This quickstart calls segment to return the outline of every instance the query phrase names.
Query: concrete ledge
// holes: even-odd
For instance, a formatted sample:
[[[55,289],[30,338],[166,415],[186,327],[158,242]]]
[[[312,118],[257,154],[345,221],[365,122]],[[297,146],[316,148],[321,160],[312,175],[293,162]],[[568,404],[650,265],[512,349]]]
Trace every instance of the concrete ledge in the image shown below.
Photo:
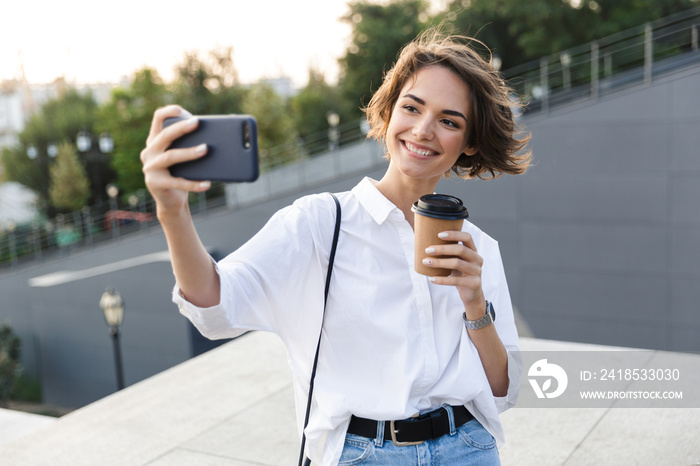
[[[297,461],[299,440],[296,429],[291,378],[284,347],[276,336],[259,332],[249,334],[122,391],[69,414],[34,431],[0,444],[1,464],[68,466],[152,465],[165,466],[294,465]],[[700,463],[700,409],[536,409],[514,408],[502,415],[508,441],[500,451],[503,465],[560,465],[675,464],[687,466]],[[522,350],[607,350],[611,347],[521,338]]]
[[[250,334],[60,418],[53,425],[1,445],[0,454],[3,464],[22,465],[103,465],[251,464],[254,457],[257,464],[284,464],[289,452],[293,452],[298,442],[295,423],[290,372],[284,347],[276,336],[262,333]],[[278,432],[262,432],[264,418],[281,408],[276,414]],[[267,448],[268,435],[276,435],[275,448]],[[198,457],[212,457],[217,461],[191,460]],[[287,402],[279,403],[280,396]]]
[[[700,465],[700,409],[616,408],[516,408],[504,412],[501,417],[506,433],[506,443],[500,451],[503,465],[534,466],[667,465]],[[598,351],[631,350],[627,348],[527,338],[521,338],[521,351]],[[694,358],[693,366],[700,369],[700,355],[683,354],[683,358]]]
[[[57,418],[7,409],[0,409],[0,445],[29,434],[57,422]]]

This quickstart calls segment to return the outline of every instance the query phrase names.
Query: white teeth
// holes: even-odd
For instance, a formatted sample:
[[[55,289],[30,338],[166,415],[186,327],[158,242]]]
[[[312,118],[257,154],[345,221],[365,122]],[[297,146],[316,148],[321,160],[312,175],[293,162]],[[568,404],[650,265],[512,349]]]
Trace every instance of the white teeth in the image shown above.
[[[412,152],[416,153],[423,156],[431,156],[436,154],[436,153],[432,151],[428,151],[419,149],[415,146],[410,143],[405,141],[405,144],[408,149]]]

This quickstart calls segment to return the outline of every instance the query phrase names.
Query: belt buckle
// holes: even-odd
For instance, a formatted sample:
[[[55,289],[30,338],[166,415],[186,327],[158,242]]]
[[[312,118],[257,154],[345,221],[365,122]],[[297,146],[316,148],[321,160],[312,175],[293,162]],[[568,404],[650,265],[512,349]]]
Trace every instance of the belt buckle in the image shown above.
[[[396,435],[398,431],[395,427],[395,421],[391,419],[390,424],[390,428],[392,441],[395,445],[400,446],[404,446],[419,445],[423,443],[423,441],[405,442],[401,442],[397,440]],[[411,417],[414,418],[419,416],[418,413]]]

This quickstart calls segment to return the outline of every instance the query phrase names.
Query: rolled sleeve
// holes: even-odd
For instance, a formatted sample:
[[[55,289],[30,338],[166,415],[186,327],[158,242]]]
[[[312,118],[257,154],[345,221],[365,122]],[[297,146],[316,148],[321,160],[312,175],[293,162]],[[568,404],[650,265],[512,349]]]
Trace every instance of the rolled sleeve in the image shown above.
[[[512,304],[498,244],[494,241],[493,246],[489,251],[489,255],[492,259],[489,264],[491,268],[490,272],[494,278],[495,288],[491,294],[496,313],[496,328],[500,338],[507,351],[507,369],[509,380],[507,394],[502,397],[493,397],[498,413],[500,413],[515,406],[519,395],[522,365],[522,359],[519,347],[519,341]]]
[[[522,366],[522,358],[518,350],[513,351],[508,350],[507,355],[509,384],[506,396],[502,397],[493,397],[499,414],[515,406],[517,402],[519,392]]]
[[[227,295],[227,290],[225,290],[225,281],[221,280],[221,288],[219,300],[219,304],[209,307],[204,308],[196,306],[187,300],[181,292],[179,284],[175,284],[172,294],[172,300],[177,306],[180,313],[191,321],[203,336],[212,340],[217,339],[232,338],[245,333],[245,329],[233,328],[226,312],[222,297]],[[218,264],[212,259],[217,273],[221,278],[221,275]]]

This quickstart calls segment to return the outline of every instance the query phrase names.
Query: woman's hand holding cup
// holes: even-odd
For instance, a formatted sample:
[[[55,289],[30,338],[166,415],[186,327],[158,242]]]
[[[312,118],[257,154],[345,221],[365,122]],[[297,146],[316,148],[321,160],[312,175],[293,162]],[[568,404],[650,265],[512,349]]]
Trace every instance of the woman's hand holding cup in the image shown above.
[[[422,263],[429,268],[433,267],[451,270],[450,276],[431,276],[430,281],[438,285],[456,286],[461,299],[467,309],[474,307],[483,313],[483,304],[484,300],[481,275],[483,263],[483,259],[478,253],[472,237],[469,233],[461,231],[445,231],[438,234],[439,238],[450,243],[430,246],[426,248]]]
[[[481,267],[484,261],[478,253],[470,233],[461,231],[464,220],[468,218],[468,212],[459,198],[441,194],[430,194],[421,197],[413,206],[415,230],[415,270],[419,273],[429,276],[432,283],[457,287],[461,299],[467,308],[481,306],[484,300],[481,284]]]

